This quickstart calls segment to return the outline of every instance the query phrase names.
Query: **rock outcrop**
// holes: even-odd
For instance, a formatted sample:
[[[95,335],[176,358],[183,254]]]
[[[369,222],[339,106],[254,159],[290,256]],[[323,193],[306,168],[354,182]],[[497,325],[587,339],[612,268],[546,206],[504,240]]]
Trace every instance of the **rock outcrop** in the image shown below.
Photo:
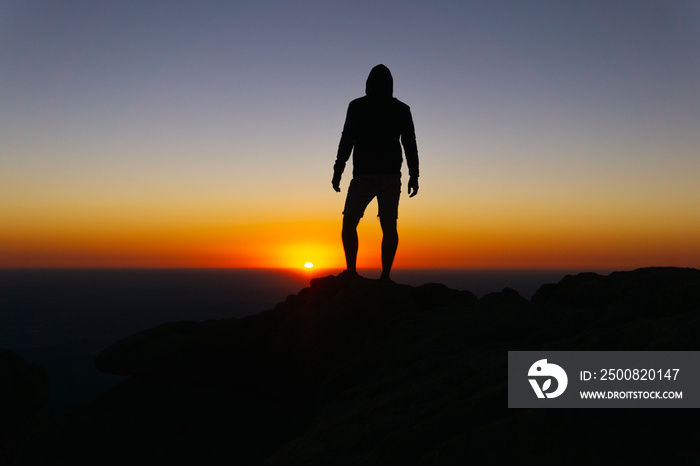
[[[44,407],[49,397],[49,383],[46,371],[43,367],[26,361],[16,354],[6,349],[0,349],[0,465],[6,464],[14,454],[20,441],[33,430],[47,421]]]
[[[481,298],[434,283],[415,287],[359,278],[325,278],[312,280],[311,286],[261,314],[240,319],[169,323],[137,333],[105,349],[94,362],[100,371],[132,377],[88,405],[52,423],[29,442],[17,464],[118,464],[129,463],[314,465],[397,464],[505,464],[530,460],[539,464],[583,464],[639,461],[671,464],[700,459],[700,431],[692,410],[519,410],[507,408],[507,351],[514,350],[699,350],[700,338],[700,271],[692,269],[654,268],[608,275],[580,274],[541,288],[529,302],[511,288]]]

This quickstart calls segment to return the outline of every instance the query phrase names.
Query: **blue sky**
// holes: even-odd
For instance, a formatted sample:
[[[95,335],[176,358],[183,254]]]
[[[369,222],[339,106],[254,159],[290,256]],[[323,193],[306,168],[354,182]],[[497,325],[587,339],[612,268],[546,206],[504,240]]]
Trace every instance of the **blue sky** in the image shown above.
[[[348,101],[362,95],[368,70],[381,62],[394,74],[395,96],[411,105],[416,127],[422,175],[420,196],[401,203],[402,222],[419,237],[506,237],[525,232],[541,243],[558,234],[565,252],[579,247],[583,229],[600,243],[625,244],[641,231],[640,250],[618,259],[622,263],[655,242],[689,243],[657,260],[671,264],[700,258],[700,251],[688,241],[700,233],[698,131],[700,110],[700,3],[692,1],[532,1],[416,2],[30,1],[0,1],[0,215],[10,227],[0,238],[9,252],[24,234],[44,242],[40,230],[50,231],[72,243],[98,238],[107,231],[135,236],[137,231],[254,229],[281,219],[338,223],[343,200],[330,189],[331,169]]]

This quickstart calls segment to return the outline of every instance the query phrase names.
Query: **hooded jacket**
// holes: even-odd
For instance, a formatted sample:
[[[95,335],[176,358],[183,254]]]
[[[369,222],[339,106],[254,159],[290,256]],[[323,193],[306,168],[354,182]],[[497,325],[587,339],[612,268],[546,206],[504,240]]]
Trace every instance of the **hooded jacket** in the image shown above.
[[[393,78],[388,68],[380,63],[371,70],[366,83],[366,96],[351,101],[349,105],[334,167],[334,177],[339,179],[351,154],[353,155],[353,176],[368,174],[391,175],[400,175],[402,162],[401,144],[404,150],[410,177],[419,177],[418,158],[414,127],[409,106],[393,97]]]

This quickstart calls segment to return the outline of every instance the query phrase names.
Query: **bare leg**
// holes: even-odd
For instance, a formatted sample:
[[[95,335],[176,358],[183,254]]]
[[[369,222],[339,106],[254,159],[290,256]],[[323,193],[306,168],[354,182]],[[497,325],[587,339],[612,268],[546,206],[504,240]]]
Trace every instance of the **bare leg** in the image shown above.
[[[344,216],[343,218],[342,231],[341,235],[345,254],[347,267],[346,270],[352,273],[356,272],[356,262],[358,250],[358,244],[357,225],[359,224],[360,218]]]
[[[381,249],[382,257],[382,270],[381,279],[390,279],[390,274],[398,244],[397,219],[389,217],[380,217],[380,222],[383,232],[383,236]]]

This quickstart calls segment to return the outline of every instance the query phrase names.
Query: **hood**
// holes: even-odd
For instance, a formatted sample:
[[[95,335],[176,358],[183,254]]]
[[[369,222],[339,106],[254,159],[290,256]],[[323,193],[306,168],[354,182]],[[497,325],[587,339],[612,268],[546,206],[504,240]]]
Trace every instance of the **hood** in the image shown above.
[[[389,69],[384,64],[379,64],[373,68],[370,72],[366,82],[366,93],[368,96],[384,98],[391,98],[393,94],[393,79]]]

